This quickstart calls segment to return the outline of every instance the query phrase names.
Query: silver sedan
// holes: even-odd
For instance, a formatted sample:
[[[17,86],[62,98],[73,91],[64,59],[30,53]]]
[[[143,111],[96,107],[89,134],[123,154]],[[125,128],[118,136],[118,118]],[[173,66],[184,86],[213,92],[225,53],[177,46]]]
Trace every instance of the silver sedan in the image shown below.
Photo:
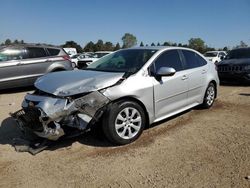
[[[216,97],[219,81],[216,68],[214,64],[206,61],[203,55],[198,52],[188,48],[170,47],[148,47],[144,48],[135,48],[120,50],[104,57],[93,63],[83,70],[62,72],[48,74],[38,79],[34,84],[37,89],[34,93],[26,95],[22,105],[22,109],[12,115],[17,121],[22,129],[28,128],[41,137],[51,140],[56,140],[66,134],[70,134],[72,129],[83,132],[89,129],[97,122],[101,122],[106,137],[112,142],[116,144],[127,144],[132,142],[140,136],[145,126],[174,115],[198,105],[200,105],[205,108],[211,108]]]

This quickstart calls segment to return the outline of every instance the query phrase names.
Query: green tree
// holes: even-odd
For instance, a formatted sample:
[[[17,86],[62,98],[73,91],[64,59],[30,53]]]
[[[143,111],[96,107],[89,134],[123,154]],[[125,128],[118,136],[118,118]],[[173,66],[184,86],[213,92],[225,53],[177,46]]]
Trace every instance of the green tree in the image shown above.
[[[95,44],[91,41],[89,42],[85,45],[85,46],[83,50],[85,51],[83,52],[94,52],[94,48]]]
[[[170,42],[165,42],[164,41],[163,46],[170,46],[171,45]]]
[[[223,51],[227,51],[225,52],[229,51],[229,49],[226,45],[223,49]]]
[[[118,51],[117,50],[121,49],[120,44],[118,42],[114,48],[114,51]]]
[[[158,41],[157,46],[161,46],[159,42]]]
[[[153,43],[151,43],[151,46],[155,46],[155,44]]]
[[[189,47],[200,52],[200,53],[204,53],[205,51],[205,47],[206,49],[205,44],[205,42],[200,38],[191,38],[189,41]]]
[[[140,44],[140,47],[143,47],[144,45],[142,41]]]
[[[23,44],[24,44],[24,40],[21,40],[20,43]]]
[[[14,44],[19,44],[19,42],[16,38],[13,43]]]
[[[7,45],[11,45],[11,43],[12,43],[10,39],[6,39],[5,43],[3,44]]]
[[[248,46],[244,41],[240,41],[240,44],[235,47],[237,48],[244,48]]]
[[[104,45],[103,41],[99,39],[95,45],[94,47],[94,51],[102,51],[104,49]]]
[[[110,42],[105,42],[103,49],[103,50],[108,51],[113,51],[114,47],[112,43]]]
[[[84,52],[83,51],[80,45],[73,41],[66,41],[65,44],[62,45],[63,48],[76,48],[76,49],[78,53]]]
[[[134,35],[129,33],[125,33],[123,37],[122,38],[123,44],[123,48],[129,48],[136,45],[137,43],[137,39]]]

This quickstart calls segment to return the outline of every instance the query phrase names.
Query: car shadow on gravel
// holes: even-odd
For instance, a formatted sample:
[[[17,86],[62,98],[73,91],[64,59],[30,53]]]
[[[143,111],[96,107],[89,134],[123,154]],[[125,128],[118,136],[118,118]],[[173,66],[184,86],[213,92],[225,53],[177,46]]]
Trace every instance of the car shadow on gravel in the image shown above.
[[[231,87],[250,87],[250,83],[246,83],[234,82],[221,82],[220,84],[221,86],[225,86],[228,87],[226,86]]]
[[[63,148],[71,147],[75,142],[88,146],[97,147],[104,147],[108,148],[118,146],[111,143],[105,138],[104,133],[103,133],[101,128],[101,124],[100,123],[96,125],[95,125],[93,130],[92,128],[92,130],[75,137],[69,138],[62,138],[56,141],[51,141],[48,145],[50,146],[45,149],[46,150],[52,151],[57,150]],[[0,145],[9,145],[14,146],[14,139],[23,139],[24,137],[18,126],[16,122],[12,117],[9,117],[2,121],[0,128]],[[201,111],[201,108],[195,108],[193,109],[187,110],[183,112],[153,124],[145,128],[146,129],[150,129],[175,119],[179,118],[193,110],[197,111]],[[179,125],[175,125],[168,127],[171,128],[171,129],[178,126]]]
[[[241,93],[238,95],[245,96],[250,96],[250,93]]]
[[[16,122],[13,118],[9,117],[2,121],[2,122],[0,126],[0,145],[13,145],[13,139],[17,138],[21,138],[22,137],[22,133],[18,127]]]
[[[45,150],[56,150],[62,148],[71,146],[74,142],[78,142],[82,144],[97,147],[110,147],[114,146],[104,138],[102,131],[99,131],[101,130],[96,128],[93,130],[72,138],[63,138],[56,141],[49,142],[49,147]],[[1,122],[0,129],[0,145],[7,145],[14,146],[15,141],[13,140],[23,139],[25,138],[23,134],[19,128],[16,122],[13,117],[9,117],[5,119]]]

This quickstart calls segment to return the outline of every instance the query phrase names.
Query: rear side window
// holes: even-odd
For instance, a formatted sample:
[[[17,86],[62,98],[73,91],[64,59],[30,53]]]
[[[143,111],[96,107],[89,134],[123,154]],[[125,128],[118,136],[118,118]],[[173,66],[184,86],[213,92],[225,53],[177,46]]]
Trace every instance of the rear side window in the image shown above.
[[[6,48],[4,48],[0,50],[0,62],[3,61],[18,60],[20,60],[24,58],[24,54],[22,49]]]
[[[58,49],[51,48],[47,48],[48,51],[50,56],[55,56],[59,54],[60,50]]]
[[[46,52],[44,48],[32,47],[27,47],[28,55],[29,58],[36,58],[43,57],[47,56]]]
[[[207,62],[199,55],[196,53],[192,51],[184,50],[182,50],[183,54],[185,58],[186,65],[186,69],[188,69],[200,67],[206,65]]]
[[[173,68],[177,71],[179,71],[183,70],[182,64],[180,59],[179,54],[177,50],[170,50],[168,51],[167,51],[160,55],[156,61],[155,62],[155,66],[156,72],[162,67],[169,67]]]

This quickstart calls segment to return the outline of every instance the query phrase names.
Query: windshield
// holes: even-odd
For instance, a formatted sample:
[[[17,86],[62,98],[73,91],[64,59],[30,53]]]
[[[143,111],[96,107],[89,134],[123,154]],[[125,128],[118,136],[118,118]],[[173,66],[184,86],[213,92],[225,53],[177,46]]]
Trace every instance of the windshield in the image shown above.
[[[93,56],[93,57],[98,58],[100,58],[110,53],[95,53]]]
[[[141,49],[129,49],[125,50],[121,50],[114,53],[108,55],[104,57],[89,65],[86,69],[90,69],[94,70],[112,72],[125,72],[134,73],[138,71],[152,56],[157,50]]]
[[[70,58],[76,58],[80,55],[77,54],[75,55],[74,55]]]
[[[203,55],[206,57],[216,57],[218,53],[219,52],[207,52]]]
[[[247,48],[243,49],[237,49],[230,51],[228,55],[227,54],[226,59],[239,59],[246,58],[250,58],[250,48]]]

